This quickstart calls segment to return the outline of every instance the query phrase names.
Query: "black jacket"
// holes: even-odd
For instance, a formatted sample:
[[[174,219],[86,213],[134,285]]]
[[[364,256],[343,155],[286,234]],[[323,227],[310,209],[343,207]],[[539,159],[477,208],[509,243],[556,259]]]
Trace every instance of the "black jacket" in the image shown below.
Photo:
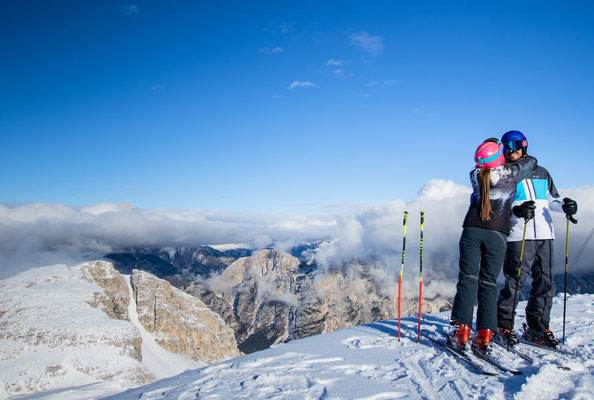
[[[463,223],[463,227],[467,227],[472,226],[499,231],[509,235],[510,229],[511,206],[515,196],[517,183],[524,179],[536,169],[537,165],[537,160],[533,157],[527,156],[514,163],[495,168],[491,170],[491,176],[492,184],[490,190],[490,202],[492,210],[491,219],[487,221],[480,220],[479,199],[478,174],[481,169],[477,168],[470,172],[470,177],[473,190],[470,200],[470,206]]]

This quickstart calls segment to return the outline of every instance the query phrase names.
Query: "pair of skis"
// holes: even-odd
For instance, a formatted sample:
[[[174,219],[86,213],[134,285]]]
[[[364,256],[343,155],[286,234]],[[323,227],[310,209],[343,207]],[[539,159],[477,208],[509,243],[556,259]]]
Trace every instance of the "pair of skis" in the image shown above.
[[[434,338],[422,332],[422,336],[445,349],[451,354],[455,356],[455,357],[469,365],[482,375],[492,376],[496,376],[499,374],[488,370],[472,358],[470,354],[451,345],[447,340]],[[497,360],[490,356],[485,354],[478,350],[472,348],[472,354],[479,359],[492,365],[501,371],[517,375],[523,374],[521,371],[507,367]]]
[[[496,373],[488,370],[471,357],[470,354],[453,346],[445,338],[435,338],[423,333],[421,335],[443,348],[458,359],[466,363],[482,375],[493,376],[499,375]],[[477,350],[473,349],[472,354],[482,360],[492,365],[500,370],[500,371],[510,373],[514,375],[519,375],[523,372],[506,366],[496,359]],[[534,347],[548,351],[566,355],[572,355],[572,353],[564,349],[550,347],[545,345],[529,341],[522,338],[518,338],[520,344]],[[531,363],[534,361],[530,356],[514,347],[510,347],[503,343],[495,336],[492,342],[505,350],[510,352]],[[568,367],[558,366],[559,369],[568,370]]]
[[[420,265],[419,299],[418,326],[418,332],[417,343],[420,343],[421,329],[421,318],[422,296],[422,278],[423,256],[423,242],[424,220],[424,211],[420,211]],[[404,210],[403,227],[403,238],[402,261],[399,280],[398,295],[398,339],[400,342],[401,332],[401,293],[402,281],[405,258],[406,233],[408,212]]]
[[[476,370],[480,374],[488,376],[498,376],[498,373],[486,369],[479,363],[472,358],[471,355],[451,345],[450,343],[443,339],[437,339],[423,333],[422,336],[423,336],[446,350],[460,360],[464,362]],[[498,361],[484,354],[479,351],[473,350],[472,354],[478,358],[494,366],[504,372],[508,372],[514,374],[521,374],[523,372],[506,367]]]
[[[424,333],[420,334],[427,339],[443,348],[455,357],[460,360],[464,362],[473,368],[479,373],[483,375],[492,376],[496,376],[499,374],[484,369],[481,365],[476,362],[466,353],[449,344],[446,340],[434,338]]]

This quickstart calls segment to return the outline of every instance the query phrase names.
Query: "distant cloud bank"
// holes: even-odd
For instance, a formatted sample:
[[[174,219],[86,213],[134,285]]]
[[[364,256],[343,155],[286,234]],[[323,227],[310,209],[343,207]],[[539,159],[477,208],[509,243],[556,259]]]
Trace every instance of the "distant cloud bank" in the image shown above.
[[[86,207],[74,207],[56,203],[0,204],[0,279],[31,267],[63,263],[70,264],[99,257],[107,253],[130,247],[222,245],[232,243],[250,243],[259,247],[274,246],[285,249],[304,241],[317,240],[331,240],[334,244],[322,247],[317,254],[316,260],[322,267],[331,268],[353,259],[375,259],[389,268],[400,268],[401,256],[403,211],[408,211],[406,266],[418,266],[419,236],[419,211],[425,211],[424,251],[424,267],[429,275],[455,277],[458,261],[458,241],[462,229],[461,225],[468,206],[470,188],[445,180],[430,180],[420,189],[417,198],[409,203],[398,200],[387,203],[365,205],[349,213],[328,213],[314,216],[294,215],[240,214],[221,211],[166,209],[136,209],[126,204],[102,203]],[[559,191],[563,195],[574,199],[579,203],[578,224],[570,226],[570,262],[594,226],[594,185]],[[555,270],[560,273],[564,264],[565,247],[565,219],[563,214],[553,213],[557,238],[555,246]],[[594,257],[594,246],[590,242],[575,267],[576,271],[591,270],[591,261]]]

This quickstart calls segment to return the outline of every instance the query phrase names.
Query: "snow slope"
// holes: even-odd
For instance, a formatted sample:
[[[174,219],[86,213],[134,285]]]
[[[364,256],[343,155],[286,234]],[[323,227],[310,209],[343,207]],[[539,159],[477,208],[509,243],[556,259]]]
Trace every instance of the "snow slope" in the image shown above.
[[[535,358],[534,365],[506,354],[501,355],[508,364],[523,371],[523,375],[500,374],[494,378],[478,375],[471,369],[424,339],[416,343],[416,318],[403,319],[402,341],[397,340],[397,320],[379,322],[298,340],[212,366],[185,372],[179,375],[108,397],[113,400],[130,399],[315,399],[358,399],[372,400],[406,398],[415,399],[454,399],[458,398],[519,399],[555,399],[559,398],[592,399],[594,395],[594,295],[576,295],[568,297],[566,336],[566,348],[575,351],[575,355],[561,355],[527,347],[521,348]],[[437,333],[448,329],[449,312],[424,316],[423,331]],[[563,297],[556,297],[551,322],[553,330],[561,335],[563,304]],[[517,329],[524,318],[525,303],[520,303]]]

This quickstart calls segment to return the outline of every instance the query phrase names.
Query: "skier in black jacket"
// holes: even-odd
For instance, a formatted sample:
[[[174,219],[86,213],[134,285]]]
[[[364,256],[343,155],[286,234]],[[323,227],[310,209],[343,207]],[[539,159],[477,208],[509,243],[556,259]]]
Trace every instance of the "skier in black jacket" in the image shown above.
[[[477,148],[475,155],[476,167],[470,174],[473,191],[470,200],[470,205],[463,223],[463,231],[460,241],[459,275],[451,318],[455,328],[449,337],[450,343],[459,348],[464,348],[469,339],[473,315],[474,302],[478,291],[477,334],[472,341],[472,346],[486,353],[490,352],[492,336],[497,327],[497,299],[496,280],[502,266],[506,247],[506,238],[510,230],[510,222],[511,204],[514,198],[517,183],[526,177],[536,168],[537,162],[534,157],[527,157],[512,166],[506,166],[501,146],[498,139],[488,139]],[[531,210],[530,205],[525,205],[526,209]]]

